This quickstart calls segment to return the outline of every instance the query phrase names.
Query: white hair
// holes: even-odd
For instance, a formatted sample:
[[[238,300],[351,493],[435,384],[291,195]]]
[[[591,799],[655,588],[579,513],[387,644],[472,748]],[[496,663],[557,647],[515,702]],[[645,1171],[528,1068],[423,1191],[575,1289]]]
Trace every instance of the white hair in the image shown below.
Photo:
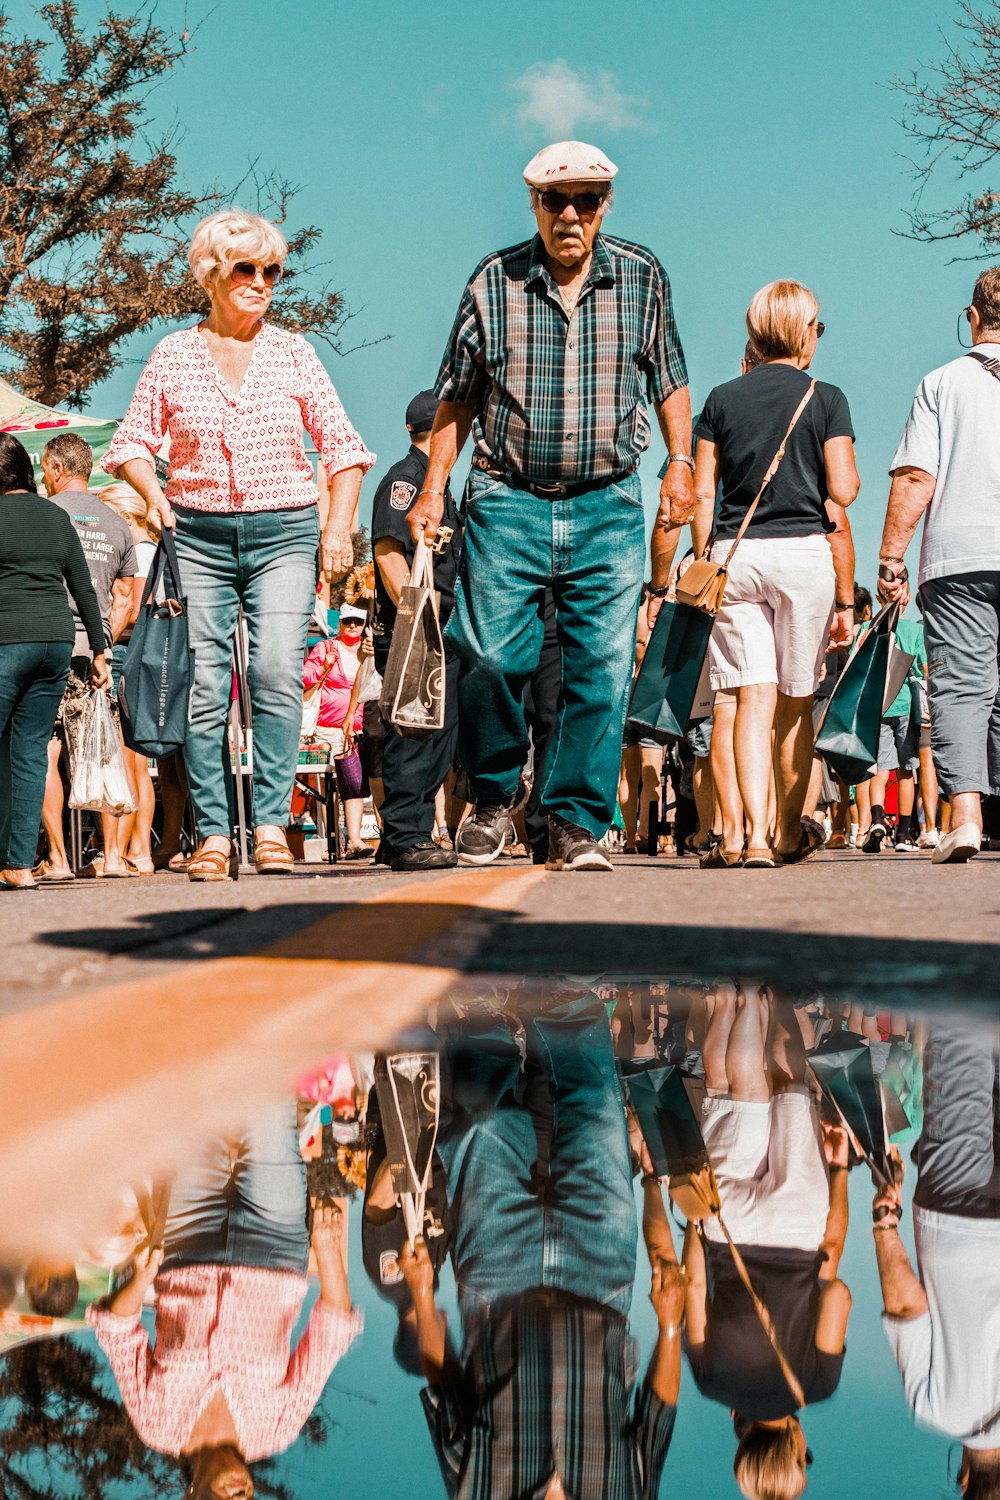
[[[213,281],[226,272],[236,262],[244,259],[262,263],[283,262],[288,250],[287,242],[276,226],[261,216],[236,207],[230,207],[216,212],[200,222],[194,232],[188,254],[190,270],[196,281],[208,291]]]

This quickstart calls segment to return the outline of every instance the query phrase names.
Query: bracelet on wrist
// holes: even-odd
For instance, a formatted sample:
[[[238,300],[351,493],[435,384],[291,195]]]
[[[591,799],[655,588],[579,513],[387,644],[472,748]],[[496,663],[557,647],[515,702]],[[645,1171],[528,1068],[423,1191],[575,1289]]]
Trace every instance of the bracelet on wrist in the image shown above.
[[[651,597],[659,599],[665,598],[669,592],[669,585],[654,587],[651,586],[647,588],[647,597]]]
[[[420,494],[431,494],[443,496],[445,491],[438,489],[425,487],[421,489]]]
[[[839,601],[835,601],[835,608],[837,612],[854,611],[854,605],[853,601],[849,603],[844,603]]]
[[[661,1179],[656,1173],[646,1173],[644,1172],[641,1177],[641,1182],[644,1186],[652,1184],[660,1185]]]
[[[668,465],[675,463],[682,463],[686,465],[693,474],[695,470],[695,462],[693,456],[689,454],[679,453],[668,453],[667,460]]]

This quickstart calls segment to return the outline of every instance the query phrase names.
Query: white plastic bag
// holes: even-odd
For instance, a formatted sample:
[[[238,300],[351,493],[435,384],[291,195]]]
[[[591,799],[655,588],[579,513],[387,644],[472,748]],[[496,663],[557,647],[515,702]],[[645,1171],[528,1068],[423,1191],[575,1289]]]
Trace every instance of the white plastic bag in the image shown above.
[[[80,720],[75,767],[70,790],[69,803],[73,809],[87,809],[114,816],[121,816],[136,811],[137,805],[125,765],[120,739],[106,690],[95,690],[91,694]]]
[[[382,686],[382,678],[375,666],[373,655],[368,655],[362,650],[362,660],[358,676],[358,701],[363,703],[380,697]]]

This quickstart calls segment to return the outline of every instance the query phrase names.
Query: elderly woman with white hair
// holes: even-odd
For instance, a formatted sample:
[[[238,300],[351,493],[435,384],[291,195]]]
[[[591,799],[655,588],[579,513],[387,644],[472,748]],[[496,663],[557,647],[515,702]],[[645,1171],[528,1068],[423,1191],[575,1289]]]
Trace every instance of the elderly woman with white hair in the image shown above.
[[[762,361],[746,374],[712,390],[694,430],[698,438],[695,478],[697,503],[692,526],[696,555],[701,556],[712,540],[711,561],[725,563],[758,492],[761,498],[732,557],[723,600],[709,645],[709,667],[717,714],[733,714],[733,744],[744,821],[725,820],[721,860],[729,866],[766,867],[802,860],[822,845],[822,829],[801,820],[813,759],[812,705],[828,645],[850,645],[853,620],[853,550],[838,547],[836,561],[827,535],[848,536],[836,519],[836,508],[852,504],[860,487],[853,449],[854,436],[847,399],[836,386],[812,380],[807,373],[824,330],[815,296],[798,281],[779,279],[758,291],[746,316],[748,334]],[[798,413],[776,473],[763,483]],[[775,827],[769,826],[773,766]]]
[[[176,544],[188,606],[194,682],[185,759],[200,841],[186,869],[191,881],[227,880],[238,868],[232,842],[233,798],[226,733],[233,644],[241,604],[249,630],[249,687],[254,733],[253,811],[255,867],[259,873],[287,873],[294,863],[284,834],[290,806],[301,720],[301,672],[317,581],[317,547],[325,573],[340,576],[353,564],[351,528],[363,474],[376,461],[349,421],[326,371],[307,340],[266,320],[274,288],[281,279],[287,246],[278,228],[258,215],[226,208],[198,225],[188,254],[192,273],[211,301],[210,311],[200,323],[167,336],[155,347],[103,465],[108,472],[126,480],[147,500],[149,524],[176,529]],[[320,537],[317,485],[303,446],[303,428],[313,440],[330,482],[330,516]],[[164,494],[158,483],[153,461],[169,438],[169,477]]]

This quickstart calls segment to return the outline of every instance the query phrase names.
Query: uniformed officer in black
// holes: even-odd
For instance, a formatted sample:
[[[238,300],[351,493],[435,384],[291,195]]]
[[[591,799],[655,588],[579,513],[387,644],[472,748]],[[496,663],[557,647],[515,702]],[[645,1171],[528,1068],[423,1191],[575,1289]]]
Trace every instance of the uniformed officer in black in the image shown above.
[[[415,871],[448,867],[458,863],[454,852],[437,847],[432,838],[436,794],[451,769],[457,746],[457,660],[446,654],[445,725],[439,733],[421,741],[400,736],[387,724],[383,757],[384,799],[382,806],[383,854],[393,870]],[[429,389],[418,394],[407,406],[405,420],[412,441],[408,453],[386,473],[377,490],[373,504],[372,537],[375,566],[375,612],[373,624],[376,668],[384,672],[396,616],[396,603],[409,574],[415,546],[406,518],[424,483],[431,430],[439,402]],[[435,587],[440,592],[440,619],[443,627],[454,605],[456,577],[461,553],[461,525],[450,487],[445,491],[442,523],[432,545]]]

